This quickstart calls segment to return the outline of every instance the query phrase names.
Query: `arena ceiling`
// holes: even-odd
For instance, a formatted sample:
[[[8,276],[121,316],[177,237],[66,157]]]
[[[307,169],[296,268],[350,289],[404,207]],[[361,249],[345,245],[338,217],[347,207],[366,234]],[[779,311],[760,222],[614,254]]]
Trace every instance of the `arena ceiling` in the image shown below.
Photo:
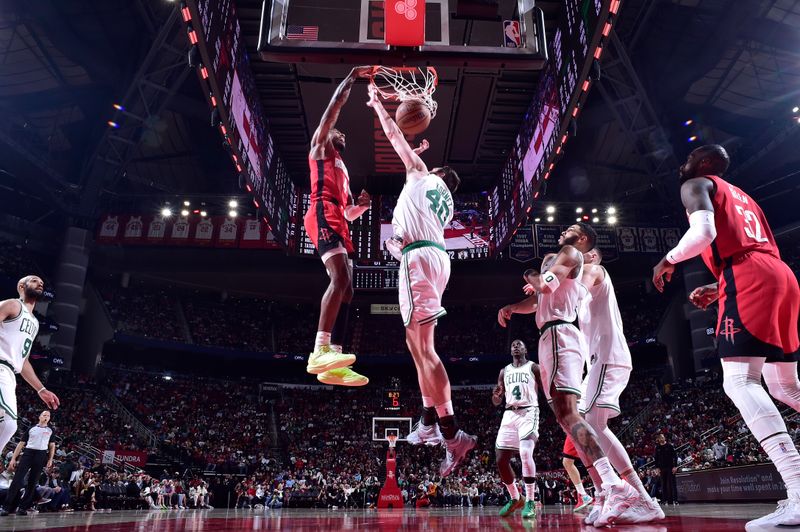
[[[675,167],[691,148],[703,141],[726,144],[734,159],[733,176],[763,202],[776,227],[797,220],[793,210],[784,208],[791,192],[797,194],[799,126],[791,111],[800,101],[800,0],[625,0],[615,27],[621,53],[610,50],[603,58],[603,76],[578,119],[578,137],[568,143],[544,198],[556,201],[609,201],[639,205],[664,204],[665,192],[675,188]],[[148,201],[172,193],[230,193],[237,188],[235,173],[215,131],[209,125],[209,111],[194,75],[181,72],[162,82],[172,94],[157,114],[139,123],[134,143],[119,166],[103,168],[99,191],[92,197],[88,179],[109,141],[107,120],[118,118],[111,106],[130,92],[156,42],[184,55],[187,45],[185,33],[161,31],[174,5],[166,0],[85,0],[81,2],[11,2],[0,14],[0,103],[5,119],[0,126],[0,203],[5,212],[39,220],[62,211],[66,203],[90,196],[105,206],[133,197]],[[434,148],[430,161],[452,163],[468,179],[468,189],[483,190],[491,186],[512,142],[536,84],[536,73],[505,71],[487,72],[444,68],[440,93],[447,107],[429,131]],[[305,187],[305,161],[310,135],[334,88],[346,73],[348,67],[264,63],[255,52],[261,1],[235,0],[267,114],[296,182]],[[363,87],[358,87],[343,114],[351,142],[347,156],[355,187],[366,186],[377,193],[395,191],[400,185],[371,175],[372,154],[355,148],[372,130]],[[626,115],[624,105],[629,102],[645,102],[647,124],[635,124],[643,117]],[[559,1],[539,1],[550,26],[558,17]],[[456,119],[459,113],[473,118],[468,127]],[[653,216],[670,216],[675,211],[653,209]]]

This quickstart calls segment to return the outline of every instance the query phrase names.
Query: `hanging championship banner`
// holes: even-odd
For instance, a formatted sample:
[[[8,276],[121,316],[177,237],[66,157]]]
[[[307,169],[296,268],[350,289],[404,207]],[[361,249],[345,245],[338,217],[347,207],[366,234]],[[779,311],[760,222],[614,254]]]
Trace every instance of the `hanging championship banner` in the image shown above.
[[[534,235],[532,226],[526,225],[519,229],[512,239],[509,248],[509,257],[514,260],[521,262],[528,262],[532,260],[536,257],[536,249]]]
[[[609,262],[617,259],[619,255],[617,244],[617,233],[613,227],[605,226],[593,226],[597,234],[597,241],[596,246],[602,254],[603,262]]]
[[[639,251],[638,241],[636,228],[628,227],[618,227],[617,232],[618,248],[620,252],[635,252]]]
[[[535,228],[536,247],[537,251],[536,256],[542,258],[549,253],[556,253],[559,251],[560,247],[558,243],[562,230],[561,226],[557,225],[536,225]]]
[[[641,244],[641,251],[647,253],[657,253],[661,251],[659,230],[656,228],[639,228],[639,237]]]
[[[661,238],[663,249],[668,250],[672,249],[676,247],[681,237],[680,230],[677,228],[661,228]]]

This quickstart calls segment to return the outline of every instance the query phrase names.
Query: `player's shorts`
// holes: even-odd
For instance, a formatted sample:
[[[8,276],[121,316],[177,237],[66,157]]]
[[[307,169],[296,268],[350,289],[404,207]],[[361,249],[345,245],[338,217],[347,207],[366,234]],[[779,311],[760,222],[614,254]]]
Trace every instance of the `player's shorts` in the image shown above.
[[[619,400],[622,393],[628,385],[631,369],[623,366],[595,363],[591,368],[584,381],[583,395],[579,403],[579,411],[584,414],[595,408],[604,408],[613,411],[610,417],[615,417],[620,413]]]
[[[341,206],[328,201],[312,201],[304,217],[304,228],[319,254],[325,260],[327,254],[342,248],[348,255],[354,253],[354,247],[350,236],[348,223],[345,218]]]
[[[584,336],[576,326],[568,323],[561,322],[553,325],[546,324],[542,329],[538,347],[540,371],[545,394],[548,400],[551,401],[551,389],[581,396],[581,386],[585,359],[588,348]]]
[[[578,455],[578,452],[573,441],[569,435],[567,435],[564,443],[562,452],[562,456],[572,459],[572,460],[581,461]]]
[[[16,387],[17,380],[15,372],[8,366],[4,364],[0,364],[0,416],[7,415],[14,420],[18,419],[17,410]]]
[[[496,448],[506,450],[519,450],[521,440],[532,437],[538,440],[539,414],[539,410],[538,406],[531,406],[530,408],[514,410],[507,409],[504,413],[500,427],[496,439]]]
[[[800,288],[793,272],[783,261],[764,253],[752,252],[737,258],[727,260],[719,280],[719,308],[717,329],[718,351],[720,357],[766,357],[768,362],[788,362],[800,360],[800,340],[798,336],[798,316],[800,312]]]
[[[440,317],[445,316],[446,310],[441,306],[442,295],[447,285],[450,275],[450,257],[442,247],[435,243],[427,241],[417,241],[404,246],[399,272],[399,304],[402,318],[405,326],[409,327],[413,324],[424,324],[433,323]]]

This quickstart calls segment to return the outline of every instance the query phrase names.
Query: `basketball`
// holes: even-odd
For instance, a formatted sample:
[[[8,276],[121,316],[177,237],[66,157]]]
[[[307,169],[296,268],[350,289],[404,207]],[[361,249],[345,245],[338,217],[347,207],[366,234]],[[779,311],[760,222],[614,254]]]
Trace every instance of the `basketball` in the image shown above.
[[[399,128],[406,134],[417,134],[426,130],[430,123],[431,119],[431,113],[428,107],[420,100],[409,100],[400,104],[396,112],[396,122]]]

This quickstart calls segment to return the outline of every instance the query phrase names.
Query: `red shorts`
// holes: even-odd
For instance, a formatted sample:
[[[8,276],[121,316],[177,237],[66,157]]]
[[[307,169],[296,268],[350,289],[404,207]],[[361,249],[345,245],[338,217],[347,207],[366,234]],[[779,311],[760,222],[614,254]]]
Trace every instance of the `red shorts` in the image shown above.
[[[562,452],[562,456],[575,460],[580,461],[578,453],[572,440],[570,436],[566,436]]]
[[[768,362],[790,362],[800,360],[800,340],[798,336],[798,317],[800,313],[800,288],[793,272],[784,262],[764,253],[751,252],[738,259],[727,260],[719,281],[719,308],[717,329],[718,351],[720,357],[766,357]]]
[[[341,244],[346,249],[348,254],[352,254],[355,250],[350,236],[348,223],[344,217],[342,208],[337,204],[326,201],[312,201],[304,217],[304,228],[321,257]]]

